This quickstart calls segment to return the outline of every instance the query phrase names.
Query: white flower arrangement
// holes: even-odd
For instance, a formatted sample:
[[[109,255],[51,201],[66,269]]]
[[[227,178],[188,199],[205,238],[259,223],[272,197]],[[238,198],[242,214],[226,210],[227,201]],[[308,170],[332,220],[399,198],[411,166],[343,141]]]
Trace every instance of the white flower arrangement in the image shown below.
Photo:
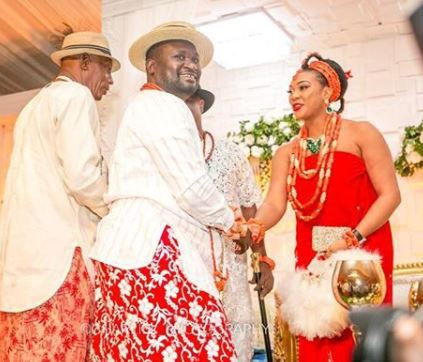
[[[228,133],[228,138],[240,146],[246,156],[248,157],[252,156],[264,160],[269,160],[272,158],[279,146],[291,140],[299,132],[300,126],[294,116],[291,114],[275,119],[264,119],[264,117],[260,117],[259,121],[253,122],[248,120],[239,122],[240,126],[239,132],[234,132]]]
[[[419,125],[415,126],[410,126],[405,128],[404,133],[402,140],[402,144],[401,151],[395,161],[395,167],[398,173],[402,176],[409,176],[413,175],[416,170],[423,168],[423,120]]]
[[[251,148],[251,156],[258,158],[262,158],[261,157],[263,153],[263,148],[259,146],[253,145]]]

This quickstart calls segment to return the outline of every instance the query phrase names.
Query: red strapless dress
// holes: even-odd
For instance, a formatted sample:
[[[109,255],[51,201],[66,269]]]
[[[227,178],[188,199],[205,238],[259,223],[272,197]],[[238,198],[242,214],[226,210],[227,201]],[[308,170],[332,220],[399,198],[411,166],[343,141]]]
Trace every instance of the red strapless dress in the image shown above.
[[[327,198],[322,211],[317,218],[309,222],[304,222],[297,218],[296,233],[296,247],[297,267],[306,268],[316,254],[312,248],[312,229],[314,225],[327,226],[348,226],[354,229],[377,198],[375,190],[366,171],[364,162],[360,157],[346,152],[336,151],[327,193]],[[354,344],[351,331],[347,329],[339,338],[317,338],[311,341],[299,336],[299,362],[322,361],[350,361]],[[387,293],[383,303],[391,304],[392,300],[393,242],[389,222],[387,222],[375,232],[368,236],[364,248],[370,251],[377,251],[382,257],[382,264],[387,283]],[[299,199],[303,204],[312,197],[316,186],[317,177],[310,180],[297,178],[297,190]],[[306,164],[307,168],[315,167],[317,160],[317,155],[312,155],[306,158]]]

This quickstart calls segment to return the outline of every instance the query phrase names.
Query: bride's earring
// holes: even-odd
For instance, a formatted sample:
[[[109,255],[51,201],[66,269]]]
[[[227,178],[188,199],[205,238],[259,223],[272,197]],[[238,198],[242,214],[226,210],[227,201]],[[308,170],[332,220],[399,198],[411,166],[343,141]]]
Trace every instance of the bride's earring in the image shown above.
[[[333,110],[330,105],[330,103],[328,99],[325,99],[324,101],[326,105],[326,111],[328,114],[333,112]]]

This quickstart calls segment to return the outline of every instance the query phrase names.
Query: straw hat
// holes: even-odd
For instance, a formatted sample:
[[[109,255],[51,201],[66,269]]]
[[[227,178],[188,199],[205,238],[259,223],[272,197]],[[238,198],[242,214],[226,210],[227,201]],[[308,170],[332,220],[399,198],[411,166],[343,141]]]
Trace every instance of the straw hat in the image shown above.
[[[161,42],[171,40],[184,40],[192,43],[195,47],[199,55],[201,68],[203,68],[211,61],[213,54],[213,45],[209,38],[195,29],[194,26],[188,23],[179,21],[174,21],[159,25],[146,34],[143,35],[134,42],[130,48],[129,53],[129,58],[132,64],[137,68],[145,72],[145,61],[147,51],[154,45]]]
[[[215,97],[213,93],[207,90],[200,87],[199,87],[195,93],[194,95],[196,95],[204,101],[204,109],[202,113],[204,114],[205,113],[209,110],[214,103],[215,99]]]
[[[120,63],[116,58],[112,57],[108,42],[103,34],[94,32],[76,32],[70,34],[65,37],[61,49],[52,53],[50,56],[53,62],[60,66],[61,64],[61,59],[68,56],[76,55],[86,53],[104,57],[112,60],[112,72],[117,71],[120,67]]]

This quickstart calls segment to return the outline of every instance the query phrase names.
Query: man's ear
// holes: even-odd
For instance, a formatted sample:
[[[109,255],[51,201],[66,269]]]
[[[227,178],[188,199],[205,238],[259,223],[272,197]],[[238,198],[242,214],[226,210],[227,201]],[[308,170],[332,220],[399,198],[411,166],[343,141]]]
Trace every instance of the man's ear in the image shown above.
[[[91,61],[90,56],[87,54],[85,53],[81,55],[80,62],[80,68],[85,71],[88,70],[89,66],[89,64]]]
[[[157,63],[155,59],[150,58],[146,60],[146,71],[147,75],[154,75],[156,71],[157,65]]]
[[[202,113],[204,112],[204,108],[205,102],[203,99],[200,99],[199,102],[199,104],[201,112]]]

